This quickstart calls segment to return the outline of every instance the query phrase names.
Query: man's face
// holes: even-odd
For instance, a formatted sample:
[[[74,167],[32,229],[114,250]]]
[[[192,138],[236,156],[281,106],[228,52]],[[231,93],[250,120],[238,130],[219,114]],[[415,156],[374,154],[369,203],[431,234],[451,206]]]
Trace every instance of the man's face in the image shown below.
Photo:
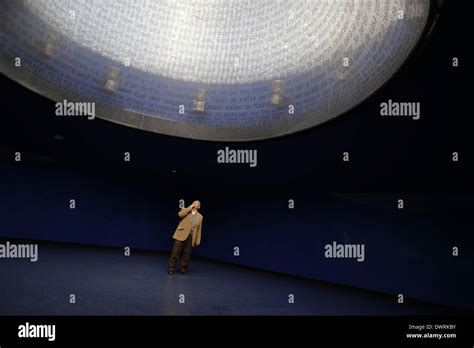
[[[193,202],[194,208],[196,209],[200,209],[201,206],[199,200],[198,202],[197,200]]]

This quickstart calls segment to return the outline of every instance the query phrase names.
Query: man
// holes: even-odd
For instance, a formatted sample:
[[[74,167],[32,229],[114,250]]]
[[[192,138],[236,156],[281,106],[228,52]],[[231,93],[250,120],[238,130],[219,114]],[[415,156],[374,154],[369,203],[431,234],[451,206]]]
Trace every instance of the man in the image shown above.
[[[181,209],[178,215],[181,219],[181,220],[173,236],[174,242],[172,251],[168,265],[168,273],[173,276],[178,258],[180,258],[180,262],[179,273],[188,275],[187,269],[191,253],[193,247],[200,245],[201,237],[201,231],[203,216],[197,211],[201,207],[200,202],[196,200],[189,207]]]

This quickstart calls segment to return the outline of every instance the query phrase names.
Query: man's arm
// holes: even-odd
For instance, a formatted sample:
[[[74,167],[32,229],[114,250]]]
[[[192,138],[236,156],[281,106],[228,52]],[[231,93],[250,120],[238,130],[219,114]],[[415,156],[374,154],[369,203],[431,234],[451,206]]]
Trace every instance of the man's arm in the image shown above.
[[[202,223],[203,217],[201,220],[201,224],[199,226],[196,239],[196,246],[199,246],[201,241],[201,233]]]
[[[181,219],[182,218],[189,214],[191,211],[193,207],[193,205],[190,205],[189,207],[181,209],[178,213],[178,215]]]

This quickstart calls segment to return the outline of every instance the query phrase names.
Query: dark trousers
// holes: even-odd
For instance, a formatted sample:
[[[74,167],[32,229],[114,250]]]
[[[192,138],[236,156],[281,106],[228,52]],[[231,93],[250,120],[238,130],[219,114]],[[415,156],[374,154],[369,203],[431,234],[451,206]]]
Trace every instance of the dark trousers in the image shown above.
[[[179,271],[185,272],[188,266],[192,250],[192,236],[190,233],[185,241],[181,241],[175,240],[174,241],[172,252],[168,264],[168,271],[175,271],[176,265],[179,257],[180,259],[180,264]]]

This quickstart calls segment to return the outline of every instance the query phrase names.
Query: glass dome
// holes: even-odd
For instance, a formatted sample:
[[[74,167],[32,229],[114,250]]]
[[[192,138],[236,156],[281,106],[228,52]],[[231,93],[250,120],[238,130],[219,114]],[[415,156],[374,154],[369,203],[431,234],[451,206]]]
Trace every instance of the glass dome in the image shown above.
[[[391,78],[407,59],[417,44],[426,28],[430,12],[430,0],[185,0],[32,0],[16,1],[0,0],[1,7],[0,36],[2,43],[0,54],[0,68],[3,73],[31,89],[55,101],[94,102],[97,117],[125,125],[158,133],[195,139],[225,141],[245,141],[269,138],[289,134],[315,126],[340,115],[364,100]],[[21,57],[21,66],[14,64]]]

